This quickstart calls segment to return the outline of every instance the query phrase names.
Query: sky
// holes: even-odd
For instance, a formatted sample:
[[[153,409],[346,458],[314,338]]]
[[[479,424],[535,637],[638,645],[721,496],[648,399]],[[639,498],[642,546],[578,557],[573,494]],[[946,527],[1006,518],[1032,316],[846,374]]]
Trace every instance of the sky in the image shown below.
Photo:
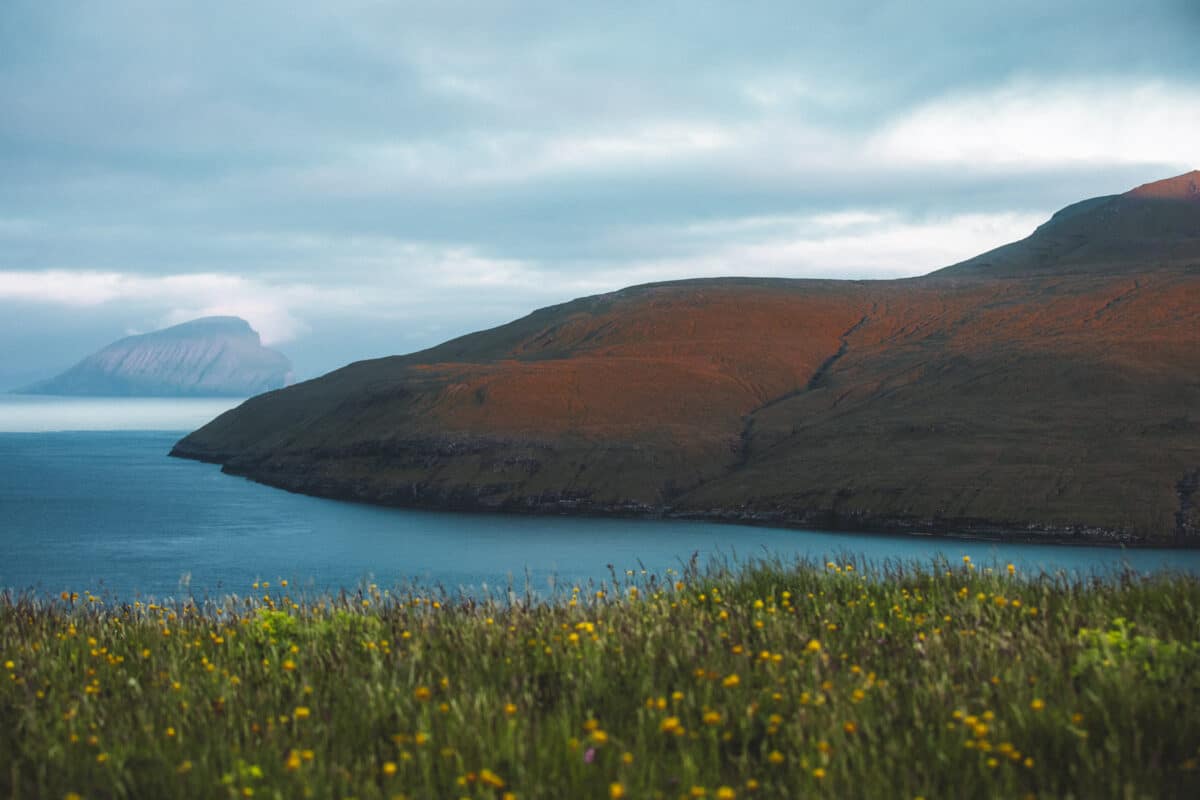
[[[570,299],[651,281],[727,275],[880,279],[919,275],[1022,237],[1064,205],[1200,167],[1200,4],[1192,0],[828,2],[367,2],[362,0],[225,2],[3,0],[0,4],[0,389],[54,374],[114,339],[215,313],[242,315],[307,378],[362,358],[409,352]]]

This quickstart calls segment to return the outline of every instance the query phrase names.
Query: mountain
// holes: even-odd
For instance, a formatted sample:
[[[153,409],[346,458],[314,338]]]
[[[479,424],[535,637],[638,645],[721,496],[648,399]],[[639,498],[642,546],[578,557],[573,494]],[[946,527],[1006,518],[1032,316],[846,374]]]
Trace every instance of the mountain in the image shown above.
[[[1071,205],[1057,213],[1025,240],[1007,245],[940,271],[944,275],[985,274],[992,277],[1025,277],[1036,274],[1103,273],[1137,272],[1149,268],[1196,264],[1200,259],[1200,170],[1177,177],[1144,185],[1123,194],[1090,199]]]
[[[1002,536],[1051,541],[1200,545],[1200,256],[1193,175],[1065,208],[1026,240],[921,278],[890,281],[715,279],[644,285],[546,308],[498,328],[462,337],[422,352],[352,364],[313,381],[252,399],[178,442],[173,455],[222,463],[224,470],[296,492],[401,506],[553,513],[658,514],[781,525]]]
[[[58,376],[21,389],[24,394],[115,396],[249,396],[285,386],[290,381],[291,365],[286,356],[262,346],[258,333],[244,320],[237,317],[205,317],[151,333],[127,337],[105,347]]]

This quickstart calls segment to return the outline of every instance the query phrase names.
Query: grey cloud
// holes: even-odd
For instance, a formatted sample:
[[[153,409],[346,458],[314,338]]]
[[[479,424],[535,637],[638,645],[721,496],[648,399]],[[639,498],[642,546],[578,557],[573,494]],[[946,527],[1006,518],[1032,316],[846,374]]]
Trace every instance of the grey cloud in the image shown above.
[[[915,224],[966,212],[1045,213],[1083,196],[1112,192],[1160,176],[1164,163],[1105,163],[989,169],[958,165],[877,165],[862,157],[863,141],[890,121],[928,102],[1024,80],[1200,84],[1194,41],[1200,14],[1189,0],[968,3],[958,2],[729,3],[575,3],[205,2],[8,0],[0,13],[0,271],[62,269],[145,274],[227,273],[274,285],[412,290],[420,313],[406,309],[378,326],[390,333],[362,333],[348,311],[305,309],[312,370],[401,342],[459,333],[655,263],[706,257],[718,242],[687,232],[699,225],[850,209],[878,211]],[[470,313],[422,271],[446,249],[497,262],[515,262],[538,283],[488,287],[489,307]],[[639,133],[657,127],[716,132],[733,143],[705,150],[621,155]],[[170,310],[129,302],[82,313],[101,339],[123,318],[150,325]],[[759,230],[727,232],[727,244],[752,244]],[[30,314],[19,317],[35,331],[53,316]],[[0,335],[8,353],[19,334],[11,324]],[[562,148],[583,147],[575,162]]]

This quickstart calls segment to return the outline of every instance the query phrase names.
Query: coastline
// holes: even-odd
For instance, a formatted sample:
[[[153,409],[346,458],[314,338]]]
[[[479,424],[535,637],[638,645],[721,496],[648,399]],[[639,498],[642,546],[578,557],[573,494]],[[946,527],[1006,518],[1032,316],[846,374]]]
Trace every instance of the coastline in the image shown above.
[[[492,486],[459,486],[448,489],[430,489],[417,483],[385,487],[349,480],[336,480],[288,470],[266,471],[232,465],[229,457],[182,448],[180,442],[171,450],[169,456],[219,465],[223,473],[289,492],[333,500],[387,507],[449,512],[541,516],[690,520],[781,529],[868,535],[895,535],[963,541],[1145,549],[1200,549],[1200,541],[1177,537],[1151,537],[1131,531],[1090,525],[1055,525],[1029,521],[1019,522],[964,518],[921,519],[879,515],[838,514],[827,509],[785,509],[763,510],[748,508],[681,509],[670,505],[634,502],[597,504],[582,496],[528,497],[492,502],[484,500]]]

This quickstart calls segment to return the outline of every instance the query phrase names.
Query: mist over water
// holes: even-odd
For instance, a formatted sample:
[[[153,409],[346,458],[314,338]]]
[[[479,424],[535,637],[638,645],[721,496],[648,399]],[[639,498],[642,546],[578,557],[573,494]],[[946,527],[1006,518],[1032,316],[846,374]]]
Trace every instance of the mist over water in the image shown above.
[[[255,580],[289,578],[293,592],[353,589],[370,580],[387,587],[410,580],[476,592],[483,586],[524,590],[527,576],[534,591],[609,577],[609,567],[660,573],[683,565],[692,557],[805,556],[821,560],[853,553],[875,561],[970,557],[979,564],[1014,562],[1022,571],[1051,570],[1105,571],[1125,565],[1144,571],[1167,567],[1200,573],[1200,552],[997,544],[914,537],[797,531],[696,522],[446,513],[372,507],[291,494],[220,473],[219,467],[166,456],[177,438],[239,401],[221,400],[53,400],[5,397],[0,406],[0,446],[0,588],[58,593],[62,590],[112,592],[122,597],[245,594]],[[143,426],[168,430],[128,430]]]
[[[189,431],[197,428],[224,412],[241,404],[245,400],[236,398],[180,398],[70,397],[0,394],[0,432],[100,431],[123,430]]]

